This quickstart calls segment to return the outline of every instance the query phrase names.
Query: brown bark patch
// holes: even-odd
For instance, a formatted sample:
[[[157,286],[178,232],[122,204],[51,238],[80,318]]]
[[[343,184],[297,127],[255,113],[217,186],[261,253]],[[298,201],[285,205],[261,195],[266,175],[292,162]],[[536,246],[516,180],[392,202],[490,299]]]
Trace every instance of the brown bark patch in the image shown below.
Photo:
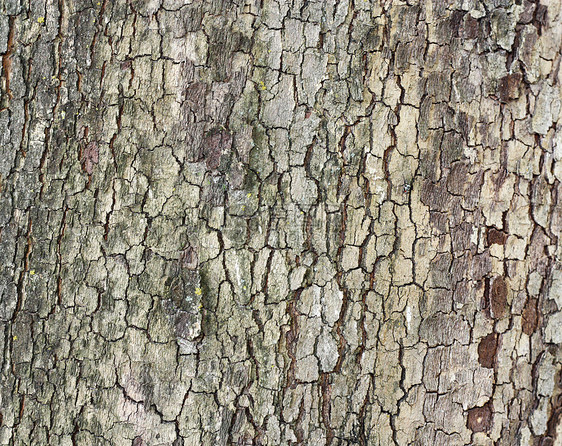
[[[487,231],[487,241],[489,246],[494,245],[492,244],[505,245],[507,238],[507,234],[494,228],[489,228]]]
[[[544,437],[540,442],[540,446],[553,446],[555,445],[554,440],[552,437]]]
[[[547,22],[547,13],[548,9],[546,5],[540,4],[536,7],[536,8],[533,21],[538,31],[538,35],[540,36],[542,32],[542,28]]]
[[[425,181],[422,186],[420,196],[422,203],[430,207],[431,210],[443,212],[448,210],[450,198],[450,195],[446,189],[446,185],[445,182],[434,183],[430,181]]]
[[[530,335],[534,333],[537,327],[538,322],[537,299],[533,298],[529,298],[523,310],[522,317],[522,329],[525,334]]]
[[[482,339],[479,344],[478,349],[479,362],[482,367],[489,368],[493,368],[497,349],[498,345],[498,339],[497,334],[491,333]]]
[[[488,251],[485,251],[484,253],[473,256],[470,268],[471,275],[472,279],[477,281],[481,280],[488,274],[492,271],[492,263],[490,255]]]
[[[2,68],[4,85],[0,87],[3,92],[0,102],[0,111],[8,108],[9,102],[12,98],[12,94],[10,88],[11,67],[12,63],[11,57],[13,53],[15,28],[15,17],[11,16],[9,19],[9,25],[8,38],[6,46],[7,48],[2,57]]]
[[[468,172],[469,168],[466,163],[459,163],[457,162],[452,165],[450,172],[447,178],[447,188],[450,193],[457,195],[462,195],[464,192],[464,188],[467,182],[468,178]]]
[[[467,427],[474,432],[487,432],[491,429],[492,421],[492,409],[490,403],[486,403],[483,407],[476,407],[469,410],[468,413]]]
[[[454,10],[449,18],[449,24],[452,37],[460,37],[460,33],[462,26],[463,18],[466,12],[458,10]]]
[[[222,153],[228,152],[232,145],[232,136],[226,130],[218,129],[211,130],[205,137],[203,145],[207,168],[214,170],[218,168],[220,164],[220,160]]]
[[[527,256],[529,260],[529,271],[536,270],[542,277],[546,276],[550,267],[550,260],[548,256],[544,255],[546,248],[551,243],[550,239],[539,225],[534,230],[530,242]]]
[[[205,98],[207,91],[207,85],[202,82],[195,82],[188,87],[185,91],[185,98],[189,105],[193,110],[198,110],[203,108],[205,104]]]
[[[90,176],[93,172],[94,167],[99,161],[99,148],[96,142],[92,141],[85,148],[82,153],[82,167]]]
[[[474,18],[469,14],[466,14],[465,17],[462,36],[468,39],[474,39],[478,37],[479,23],[478,19]]]
[[[522,75],[519,73],[514,73],[503,77],[499,82],[498,89],[499,97],[502,102],[507,102],[512,99],[515,99],[519,97],[519,87],[521,83],[522,79]]]
[[[471,245],[470,239],[472,232],[472,223],[464,222],[459,225],[455,227],[451,230],[452,241],[453,247],[454,252],[461,252],[470,249]]]
[[[191,270],[197,269],[198,265],[198,256],[196,250],[192,247],[188,247],[180,254],[180,263],[182,267]]]
[[[505,313],[507,304],[507,286],[504,279],[501,277],[497,277],[493,282],[491,289],[490,297],[490,301],[492,313],[492,317],[496,319],[503,317]]]
[[[198,336],[199,332],[198,315],[194,313],[183,311],[179,311],[175,316],[174,321],[174,325],[176,336],[181,339],[192,340]]]
[[[463,149],[463,143],[462,136],[460,133],[449,131],[444,134],[442,141],[441,148],[441,163],[443,167],[451,167],[453,163],[462,159],[464,150]]]
[[[334,436],[333,430],[330,425],[330,406],[332,389],[329,380],[329,374],[323,373],[320,380],[321,384],[322,394],[322,420],[324,425],[327,430],[327,444],[331,444]]]

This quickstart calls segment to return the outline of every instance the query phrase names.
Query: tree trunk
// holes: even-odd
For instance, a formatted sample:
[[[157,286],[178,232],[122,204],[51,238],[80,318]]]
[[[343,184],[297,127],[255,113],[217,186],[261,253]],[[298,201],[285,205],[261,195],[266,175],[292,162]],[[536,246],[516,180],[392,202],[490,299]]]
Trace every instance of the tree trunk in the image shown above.
[[[405,0],[144,0],[85,2],[4,0],[0,5],[0,46],[2,74],[0,114],[1,336],[0,445],[541,445],[562,444],[562,240],[562,155],[561,72],[562,6],[559,0]]]

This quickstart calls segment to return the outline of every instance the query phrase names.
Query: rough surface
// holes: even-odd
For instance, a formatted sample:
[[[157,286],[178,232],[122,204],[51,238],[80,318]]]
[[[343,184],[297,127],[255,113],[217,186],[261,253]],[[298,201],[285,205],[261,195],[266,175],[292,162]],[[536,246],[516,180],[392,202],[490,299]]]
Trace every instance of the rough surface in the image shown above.
[[[0,1],[1,96],[0,101],[0,444],[5,445],[511,445],[560,445],[562,432],[562,240],[561,4],[559,0],[407,0],[226,0],[35,1]]]

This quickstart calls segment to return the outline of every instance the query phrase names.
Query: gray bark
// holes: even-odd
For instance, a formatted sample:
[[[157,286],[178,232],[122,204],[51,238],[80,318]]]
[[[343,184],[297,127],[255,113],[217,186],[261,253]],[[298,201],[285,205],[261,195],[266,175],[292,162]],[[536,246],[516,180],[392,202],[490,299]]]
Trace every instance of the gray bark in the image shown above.
[[[559,0],[427,0],[223,0],[0,1],[0,53],[2,57],[0,112],[0,445],[515,445],[562,444],[562,241],[562,159],[561,70],[562,6]]]

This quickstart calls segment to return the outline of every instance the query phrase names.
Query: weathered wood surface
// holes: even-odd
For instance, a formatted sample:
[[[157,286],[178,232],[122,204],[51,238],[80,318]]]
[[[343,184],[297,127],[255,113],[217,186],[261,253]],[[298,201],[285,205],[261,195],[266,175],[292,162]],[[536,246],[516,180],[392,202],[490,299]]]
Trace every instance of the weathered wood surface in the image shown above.
[[[561,2],[520,0],[396,1],[360,0],[269,0],[31,1],[5,0],[0,3],[1,102],[0,107],[0,332],[0,445],[469,445],[548,445],[562,442],[562,279],[560,230],[562,225]]]

